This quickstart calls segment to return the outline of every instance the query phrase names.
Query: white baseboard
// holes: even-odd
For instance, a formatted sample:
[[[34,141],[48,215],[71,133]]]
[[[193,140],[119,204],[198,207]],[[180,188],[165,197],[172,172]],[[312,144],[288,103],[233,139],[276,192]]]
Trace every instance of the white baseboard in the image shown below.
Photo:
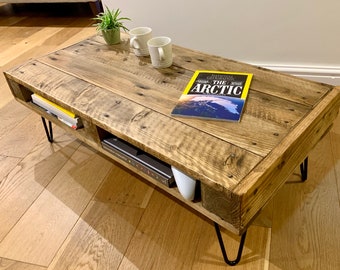
[[[255,64],[255,65],[281,72],[290,74],[295,76],[302,77],[307,79],[325,83],[335,85],[340,85],[340,67],[322,66],[309,66],[283,65],[263,64]]]

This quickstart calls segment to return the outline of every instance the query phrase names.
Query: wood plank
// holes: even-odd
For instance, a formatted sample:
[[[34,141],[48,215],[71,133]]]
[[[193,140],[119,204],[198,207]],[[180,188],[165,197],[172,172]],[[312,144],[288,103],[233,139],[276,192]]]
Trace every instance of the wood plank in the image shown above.
[[[40,266],[29,264],[22,262],[15,261],[3,258],[0,258],[0,269],[3,270],[45,270],[48,268]]]
[[[29,112],[26,107],[21,105],[12,98],[12,102],[11,102],[4,106],[0,105],[0,120],[1,124],[0,133],[0,141],[2,136],[6,136],[6,133],[10,130],[14,129],[17,123],[21,121],[26,117]],[[2,155],[0,155],[0,191],[1,189],[1,185],[2,181],[15,166],[21,161],[21,157],[13,157]]]
[[[105,46],[94,43],[90,40],[47,56],[39,60],[43,62],[98,86],[110,90],[119,95],[141,105],[152,104],[151,108],[159,113],[170,116],[172,111],[191,75],[184,69],[180,72],[177,67],[162,72],[156,71],[153,67],[144,66],[142,70],[136,62],[136,57],[127,50],[121,54],[114,54]],[[189,126],[197,127],[208,133],[213,132],[218,137],[244,147],[258,154],[263,155],[267,154],[273,146],[279,142],[287,132],[308,110],[307,106],[293,102],[288,102],[283,109],[281,99],[272,96],[250,91],[250,95],[242,119],[242,123],[233,123],[214,121],[204,121],[197,119],[176,118],[176,120],[184,123]],[[236,132],[231,137],[224,129],[231,129]],[[102,71],[100,77],[93,73],[93,69]],[[73,57],[77,57],[77,61],[72,61]],[[250,132],[256,128],[259,132]]]
[[[0,54],[2,60],[1,65],[4,69],[8,69],[11,66],[17,65],[22,62],[34,57],[38,57],[51,52],[61,47],[65,47],[73,42],[76,42],[95,33],[95,28],[91,26],[91,21],[87,18],[72,18],[68,28],[61,26],[58,27],[55,21],[47,27],[37,26],[33,26],[29,27],[23,26],[18,27],[18,32],[22,32],[23,27],[27,27],[27,36],[18,35],[14,34],[14,36],[17,40],[13,42],[13,46],[9,47],[4,45],[3,51]],[[15,57],[9,53],[12,51],[20,51],[20,54],[16,53]],[[11,56],[9,58],[5,56]]]
[[[225,269],[226,265],[223,260],[216,235],[212,223],[200,218],[171,200],[159,192],[154,192],[147,208],[139,224],[136,232],[132,240],[119,269],[218,269]],[[246,241],[244,252],[244,262],[235,269],[264,269],[265,257],[267,246],[268,229],[254,226],[249,233],[249,237]],[[239,238],[232,234],[222,231],[229,252],[231,257],[235,254],[239,244]]]
[[[125,39],[120,46],[123,48],[121,53],[112,54],[112,49],[105,45],[90,39],[70,47],[55,54],[44,57],[41,61],[48,63],[53,66],[72,74],[75,74],[85,80],[120,94],[140,104],[150,103],[154,103],[154,109],[167,115],[169,115],[174,105],[188,81],[192,73],[183,68],[177,67],[163,71],[156,70],[146,63],[140,68],[140,58],[135,57],[129,50],[128,44]],[[271,96],[267,95],[261,99],[261,105],[251,106],[251,115],[256,115],[262,117],[270,117],[269,121],[274,121],[275,114],[273,113],[275,105],[270,101],[275,99]],[[295,109],[296,104],[291,104],[289,108],[285,111],[284,122],[287,127],[290,122],[289,119],[289,114],[300,112],[300,109]],[[91,61],[91,67],[96,66],[96,70],[103,70],[102,76],[93,76],[93,72],[84,68],[84,63]],[[183,120],[185,123],[194,126],[201,122],[190,119],[190,121]],[[235,132],[240,129],[244,132],[243,125],[248,121],[243,118],[241,128],[239,124]],[[76,63],[69,60],[75,56],[79,59]],[[213,127],[220,122],[208,126]],[[122,79],[128,75],[128,80]],[[121,90],[124,87],[130,91]],[[245,115],[248,115],[246,107]],[[257,113],[253,110],[257,107]],[[248,123],[254,123],[253,119]],[[165,97],[164,91],[168,92]],[[139,81],[138,85],[135,81]],[[281,89],[283,93],[285,89]],[[253,97],[250,101],[254,101]]]
[[[3,239],[37,198],[73,153],[79,146],[79,142],[75,142],[67,136],[58,136],[58,130],[55,128],[55,135],[56,143],[51,145],[44,139],[41,144],[35,146],[27,156],[13,168],[5,168],[11,171],[0,179],[0,218],[1,222],[0,231],[0,240]],[[8,165],[7,158],[4,166]]]
[[[117,269],[121,261],[142,214],[154,189],[140,181],[133,175],[119,166],[114,165],[105,179],[103,183],[90,204],[65,242],[48,269],[63,269],[69,267],[74,268],[87,266],[93,269]],[[80,258],[76,261],[74,258]]]
[[[10,130],[2,139],[0,143],[0,154],[2,155],[23,158],[30,152],[34,146],[40,142],[45,135],[41,122],[36,114],[32,114],[32,112],[29,112],[29,117],[26,117],[23,122],[18,123],[15,129]],[[24,132],[28,130],[31,132]]]
[[[166,266],[170,269],[190,269],[193,264],[195,258],[196,248],[198,247],[202,224],[202,220],[171,200],[165,196],[158,192],[154,192],[147,208],[125,255],[125,257],[119,269],[123,269],[130,264],[133,263],[137,269],[162,269]]]
[[[65,17],[61,18],[55,17],[51,18],[46,16],[42,21],[42,17],[29,17],[31,16],[24,17],[8,16],[0,28],[2,32],[11,42],[11,48],[14,49],[25,44],[27,49],[32,49],[38,45],[44,43],[48,40],[55,42],[54,47],[70,37],[67,33],[75,31],[75,27],[81,28],[83,26],[88,26],[92,23],[89,18],[85,17],[81,18],[73,17]],[[0,55],[9,49],[7,40],[3,38],[0,42]],[[40,36],[45,31],[51,31],[55,30],[57,34],[56,36]],[[0,58],[5,62],[5,58]],[[64,33],[64,36],[59,34]],[[65,27],[66,24],[69,27]]]
[[[68,47],[78,42],[96,34],[96,28],[92,26],[93,22],[87,18],[83,18],[81,22],[80,20],[82,19],[78,18],[77,25],[76,25],[72,27],[73,31],[72,30],[68,30],[68,31],[72,31],[73,35],[68,37],[67,41],[63,39],[63,42],[59,43],[56,49],[60,49]]]
[[[244,194],[242,204],[242,211],[241,224],[247,224],[253,219],[255,215],[263,206],[276,192],[293,172],[294,169],[299,165],[318,142],[329,130],[334,120],[338,114],[338,109],[334,111],[334,108],[339,108],[340,99],[339,98],[339,92],[340,88],[334,88],[312,112],[300,122],[295,129],[291,131],[287,137],[271,152],[257,168],[252,171],[242,183],[235,188],[234,193]],[[276,168],[272,170],[268,169],[271,167]],[[275,184],[273,181],[275,178]]]
[[[110,110],[115,109],[114,115],[119,115],[120,121],[125,120],[127,111],[136,106],[135,102],[123,101],[128,103],[118,106],[123,100],[121,97],[105,91],[101,88],[93,87],[84,80],[75,81],[73,77],[37,63],[33,65],[29,64],[17,70],[11,72],[10,79],[20,78],[24,82],[29,80],[31,84],[26,86],[46,96],[55,102],[59,102],[59,104],[83,117],[88,117],[90,112],[90,108],[97,110],[96,103],[100,102],[100,107],[104,106],[103,100],[107,100],[111,97],[113,102],[118,103]],[[274,121],[273,113],[268,112],[272,119],[260,120],[257,127],[262,126],[261,132],[252,132],[254,129],[254,116],[246,117],[240,127],[239,123],[228,123],[224,122],[192,120],[189,125],[189,120],[180,119],[176,119],[176,121],[185,123],[194,128],[200,128],[208,133],[213,132],[216,136],[235,144],[242,146],[247,149],[261,155],[268,153],[272,147],[280,141],[286,132],[292,119],[298,119],[300,108],[295,107],[298,105],[293,105],[285,111],[297,112],[288,114],[284,119],[279,115],[276,116],[280,122]],[[225,129],[231,130],[235,130],[235,136],[229,136]],[[261,112],[257,113],[252,109],[252,114],[261,116]],[[98,95],[106,95],[97,99],[92,98]],[[107,113],[106,107],[102,107],[103,114]],[[105,105],[112,108],[111,103]],[[165,118],[171,114],[164,114]],[[73,88],[76,83],[78,88]],[[120,110],[123,105],[125,110]],[[67,91],[68,95],[62,94]],[[259,99],[253,99],[254,102]],[[147,101],[152,103],[152,100]],[[250,108],[255,107],[250,105]]]
[[[286,74],[244,63],[229,59],[227,59],[217,56],[175,46],[172,52],[178,57],[174,59],[174,65],[177,66],[194,71],[199,67],[203,67],[207,70],[238,71],[253,73],[254,75],[251,85],[251,90],[257,91],[302,104],[313,106],[329,91],[333,88],[333,86],[299,78]]]
[[[146,208],[149,202],[151,196],[154,190],[152,186],[145,183],[141,180],[139,176],[117,164],[113,164],[112,168],[109,174],[106,178],[101,187],[96,194],[94,200],[102,202],[119,204],[132,207],[142,208]]]
[[[141,216],[144,210],[140,208],[126,206],[119,204],[109,204],[96,201],[92,201],[78,222],[68,238],[51,264],[48,269],[52,270],[67,269],[108,269],[113,270],[118,268],[139,222]]]
[[[274,200],[274,208],[280,211],[274,211],[272,244],[271,246],[270,269],[337,269],[340,265],[340,259],[338,255],[340,248],[340,230],[338,225],[340,221],[340,215],[339,198],[337,192],[336,178],[332,157],[329,153],[332,151],[329,133],[315,148],[309,155],[309,169],[308,180],[303,183],[296,183],[286,184],[278,193]]]
[[[1,186],[3,182],[3,180],[9,173],[21,160],[21,158],[9,157],[0,155],[0,189],[1,191]]]
[[[332,153],[335,172],[336,182],[337,180],[337,186],[339,201],[339,206],[340,204],[340,165],[338,161],[340,157],[340,116],[338,116],[334,123],[333,127],[330,133],[332,150],[331,153]]]
[[[79,217],[91,199],[111,167],[111,163],[83,145],[78,149],[38,198],[14,227],[5,237],[0,244],[0,256],[15,260],[23,261],[44,266],[48,266],[54,257],[57,251],[77,221]]]
[[[1,33],[8,39],[1,39],[0,44],[1,54],[3,50],[8,49],[9,45],[8,40],[10,40],[11,47],[14,47],[20,40],[29,38],[30,36],[35,34],[38,31],[42,29],[42,27],[37,27],[36,20],[32,20],[28,17],[12,16],[1,16],[1,27],[0,25]],[[1,63],[2,66],[5,63]]]
[[[179,73],[181,78],[189,76],[199,67],[208,70],[237,71],[255,73],[250,89],[302,104],[313,106],[326,93],[334,86],[311,81],[296,77],[240,62],[220,57],[173,45],[174,63],[172,67],[164,70],[156,70],[152,68],[148,57],[138,57],[134,56],[130,49],[127,34],[122,33],[122,41],[119,46],[111,47],[107,46],[101,37],[95,36],[87,40],[66,49],[68,51],[77,54],[77,56],[86,55],[91,59],[95,54],[95,59],[105,63],[109,62],[118,68],[121,67],[124,71],[128,71],[131,63],[143,68],[138,72],[150,72],[149,79],[153,80],[160,77],[159,82],[164,83],[166,88],[168,83],[172,84],[174,80],[179,80]],[[170,74],[174,75],[171,77],[160,78],[161,75],[168,75]],[[188,83],[183,80],[183,87]],[[117,54],[112,54],[113,49]],[[177,77],[174,73],[174,71],[178,73]]]
[[[61,105],[68,109],[71,103],[76,101],[78,110],[74,112],[81,117],[89,119],[95,124],[170,164],[174,165],[196,178],[203,181],[209,178],[212,183],[218,183],[226,187],[236,185],[243,176],[248,173],[249,169],[255,166],[261,158],[231,144],[226,143],[209,134],[201,133],[195,128],[188,126],[184,126],[178,121],[167,116],[157,114],[153,111],[131,101],[122,98],[100,88],[88,85],[84,81],[80,81],[76,91],[71,83],[67,84],[64,79],[67,75],[50,70],[56,75],[51,85],[43,80],[36,80],[37,85],[33,87],[25,84],[25,86],[38,89],[43,86],[45,92],[52,96],[55,91],[57,96],[52,101],[58,100]],[[29,64],[30,68],[26,68],[22,76],[34,79],[30,75],[37,65],[40,69],[42,64],[36,62]],[[191,155],[198,157],[194,160],[189,159],[184,148],[201,153],[197,155]],[[231,152],[235,154],[235,161],[226,166],[225,161]],[[192,141],[192,137],[197,138],[197,143]],[[13,72],[20,75],[20,69]],[[177,136],[179,131],[183,136]],[[216,169],[221,173],[216,175]],[[105,104],[104,100],[111,100]],[[226,175],[232,176],[226,179]],[[68,77],[70,81],[73,77]],[[65,91],[65,87],[70,91]],[[160,132],[164,135],[160,137]],[[242,162],[237,162],[240,158]]]
[[[25,17],[23,16],[17,16],[13,14],[13,16],[0,16],[0,20],[1,30],[8,28],[10,31],[10,27],[8,26],[12,26],[18,23],[23,20],[25,20]],[[1,40],[4,41],[5,39]],[[6,36],[7,38],[7,35]]]
[[[63,29],[60,27],[54,27],[52,28],[43,28],[39,31],[29,36],[30,37],[26,40],[20,40],[15,46],[11,46],[6,48],[1,51],[0,56],[2,60],[3,65],[4,65],[12,61],[16,58],[18,57],[18,51],[20,56],[20,54],[22,54],[28,50],[31,50],[32,47],[37,47],[41,46],[44,40],[48,37],[51,37]],[[27,45],[29,42],[30,46]]]
[[[2,107],[4,106],[11,101],[14,100],[9,87],[4,77],[2,75],[0,78],[0,90],[1,88],[0,95],[0,107]]]
[[[10,103],[4,104],[2,107],[0,104],[0,119],[1,125],[0,134],[0,138],[5,135],[8,131],[14,129],[18,123],[19,123],[25,119],[30,113],[30,111],[24,106],[12,99]]]

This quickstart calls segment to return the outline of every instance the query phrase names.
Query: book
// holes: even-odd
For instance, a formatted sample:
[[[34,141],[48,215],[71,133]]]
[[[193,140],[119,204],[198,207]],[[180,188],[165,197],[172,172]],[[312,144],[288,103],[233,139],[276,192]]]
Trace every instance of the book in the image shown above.
[[[230,121],[240,121],[243,110],[246,100],[253,75],[252,73],[231,72],[204,70],[196,70],[171,113],[174,116],[199,118],[219,120]]]
[[[71,127],[74,129],[77,129],[83,126],[80,118],[70,111],[43,97],[37,94],[33,94],[31,95],[32,99],[32,102],[46,110],[47,112],[56,117],[62,122]]]

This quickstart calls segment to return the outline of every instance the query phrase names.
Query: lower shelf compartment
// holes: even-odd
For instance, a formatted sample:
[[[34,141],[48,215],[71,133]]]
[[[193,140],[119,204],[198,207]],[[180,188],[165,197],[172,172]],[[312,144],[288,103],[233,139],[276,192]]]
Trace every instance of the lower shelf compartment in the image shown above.
[[[174,187],[175,183],[174,177],[171,168],[171,166],[156,158],[146,153],[132,145],[112,135],[108,138],[102,140],[102,147],[107,151],[141,171],[148,175],[154,179],[168,187]]]

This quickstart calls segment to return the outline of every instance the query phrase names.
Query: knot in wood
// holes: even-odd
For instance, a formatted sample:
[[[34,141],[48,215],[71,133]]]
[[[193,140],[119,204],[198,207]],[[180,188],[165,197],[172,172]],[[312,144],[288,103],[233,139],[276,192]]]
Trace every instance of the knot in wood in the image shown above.
[[[142,111],[136,114],[131,120],[131,122],[137,122],[146,117],[151,111],[147,110],[143,110],[145,111]]]
[[[224,166],[229,165],[231,165],[233,161],[236,156],[234,153],[230,153],[227,157],[224,162]]]

